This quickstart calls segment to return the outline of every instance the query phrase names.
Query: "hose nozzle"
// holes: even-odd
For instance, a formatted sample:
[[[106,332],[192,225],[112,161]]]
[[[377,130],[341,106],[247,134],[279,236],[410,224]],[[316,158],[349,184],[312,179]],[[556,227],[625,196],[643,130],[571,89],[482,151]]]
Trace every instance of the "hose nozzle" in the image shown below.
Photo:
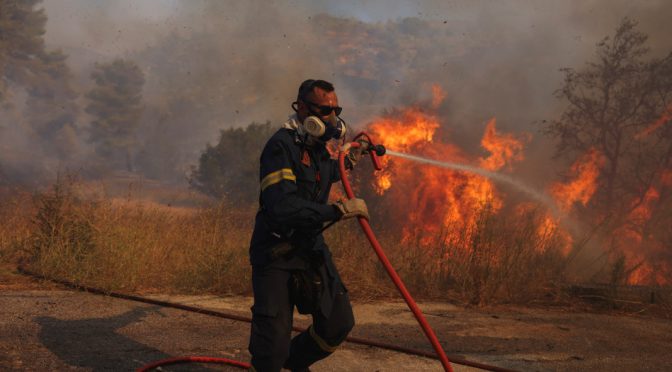
[[[377,156],[381,156],[385,155],[386,151],[386,149],[383,145],[379,144],[377,145],[371,145],[370,147],[370,151],[374,151]]]
[[[374,142],[368,134],[364,132],[360,132],[352,141],[356,141],[360,138],[364,138],[367,147],[366,150],[369,154],[374,165],[374,170],[381,170],[382,166],[377,156],[382,156],[387,152],[384,146],[379,144],[374,146]],[[344,149],[348,149],[344,147]]]

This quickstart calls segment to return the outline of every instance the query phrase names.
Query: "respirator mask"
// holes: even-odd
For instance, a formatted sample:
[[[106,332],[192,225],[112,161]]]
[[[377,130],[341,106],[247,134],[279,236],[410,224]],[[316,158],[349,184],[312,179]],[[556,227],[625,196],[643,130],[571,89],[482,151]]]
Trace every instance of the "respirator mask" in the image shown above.
[[[343,109],[340,107],[318,106],[319,111],[317,112],[310,108],[308,110],[310,115],[303,120],[300,124],[303,128],[304,132],[312,137],[324,142],[334,139],[344,139],[346,134],[347,128],[345,121],[338,116]],[[292,107],[295,112],[298,112],[298,101],[292,103]],[[321,118],[326,116],[326,120]]]
[[[347,128],[345,122],[340,118],[336,116],[333,111],[326,121],[324,121],[317,116],[313,115],[307,117],[303,122],[303,126],[306,132],[313,137],[318,139],[323,142],[333,139],[340,139],[345,138]]]

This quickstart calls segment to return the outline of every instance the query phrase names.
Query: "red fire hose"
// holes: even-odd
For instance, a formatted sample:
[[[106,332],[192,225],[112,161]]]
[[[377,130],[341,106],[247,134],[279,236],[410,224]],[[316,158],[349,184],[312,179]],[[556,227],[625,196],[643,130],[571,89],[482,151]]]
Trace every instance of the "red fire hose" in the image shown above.
[[[360,216],[358,220],[366,236],[382,264],[419,323],[430,342],[443,366],[445,371],[452,372],[453,370],[447,357],[434,332],[421,311],[387,258],[370,225],[367,219]],[[361,133],[354,138],[354,142],[345,145],[339,154],[339,169],[341,176],[341,181],[347,196],[350,200],[355,197],[348,179],[346,173],[344,158],[346,153],[350,147],[355,148],[362,146],[359,142],[355,141],[361,137],[365,137],[372,146],[373,144],[371,137],[364,133]],[[382,169],[376,155],[376,151],[370,149],[369,151],[376,170]]]
[[[406,302],[411,311],[415,316],[435,351],[445,371],[450,372],[454,371],[446,355],[435,334],[421,311],[387,258],[372,229],[367,219],[363,217],[358,217],[358,221],[375,252],[392,280]],[[360,133],[354,138],[353,142],[345,145],[339,153],[339,169],[343,186],[347,196],[350,200],[355,197],[353,191],[346,175],[345,162],[345,156],[350,148],[358,148],[363,145],[356,141],[360,138],[365,137],[368,143],[371,144],[371,149],[368,149],[376,170],[380,170],[381,166],[371,139],[366,133]],[[190,357],[179,357],[160,360],[144,366],[136,370],[139,372],[145,372],[164,365],[193,362],[227,364],[241,368],[250,368],[250,364],[230,359],[194,356]]]
[[[164,359],[148,364],[138,369],[137,371],[149,371],[158,367],[175,364],[192,363],[203,363],[222,364],[226,364],[243,369],[250,369],[251,365],[248,363],[225,358],[220,358],[197,356],[189,356],[185,357],[180,357]]]

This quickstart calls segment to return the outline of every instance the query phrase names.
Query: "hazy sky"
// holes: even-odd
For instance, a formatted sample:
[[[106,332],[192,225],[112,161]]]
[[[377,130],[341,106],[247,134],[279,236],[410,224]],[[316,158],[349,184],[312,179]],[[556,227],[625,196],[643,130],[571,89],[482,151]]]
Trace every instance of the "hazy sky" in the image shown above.
[[[163,83],[169,89],[174,77],[197,76],[202,79],[193,85],[211,85],[207,97],[218,110],[216,121],[205,123],[200,134],[190,134],[194,153],[216,138],[219,129],[269,120],[281,122],[291,112],[289,106],[299,82],[305,78],[325,77],[335,83],[349,122],[362,125],[385,109],[410,103],[428,96],[432,82],[440,83],[448,95],[443,115],[446,124],[461,132],[464,147],[477,149],[486,121],[497,116],[498,127],[507,132],[536,131],[535,121],[557,117],[562,107],[552,93],[561,86],[563,77],[559,69],[565,67],[580,68],[595,57],[595,44],[614,30],[626,15],[640,22],[639,29],[650,36],[649,44],[657,55],[672,52],[672,0],[591,0],[541,1],[519,0],[404,1],[400,0],[352,0],[330,1],[289,0],[208,1],[201,0],[43,0],[48,20],[46,38],[48,48],[62,48],[70,56],[69,63],[85,87],[88,82],[88,72],[93,62],[104,62],[116,57],[130,57],[138,62],[147,75],[146,90]],[[362,98],[362,86],[347,77],[347,71],[334,71],[325,57],[325,50],[336,51],[350,41],[353,45],[343,57],[356,59],[354,71],[374,71],[374,80],[368,80],[374,93]],[[162,50],[169,51],[171,36],[178,33],[181,47],[198,57],[162,55]],[[323,29],[313,21],[318,14],[344,17],[344,21],[333,21]],[[527,150],[548,153],[548,144],[534,142]],[[315,28],[324,32],[317,38]]]
[[[315,1],[305,0],[285,0],[281,1],[264,1],[269,8],[286,10],[286,14],[307,14],[328,13],[335,16],[352,17],[368,22],[379,22],[407,17],[465,23],[473,25],[483,22],[496,22],[506,25],[505,30],[523,30],[530,27],[538,28],[563,26],[564,30],[557,29],[577,37],[590,37],[594,31],[601,35],[614,28],[614,22],[625,16],[648,19],[643,26],[645,31],[667,29],[672,2],[667,0],[628,1],[624,0],[591,0],[539,1],[521,0],[499,1],[492,0],[450,1],[364,0]],[[142,45],[145,37],[152,37],[152,29],[157,31],[174,21],[177,14],[185,10],[185,3],[190,7],[197,7],[201,0],[45,0],[43,4],[49,16],[47,39],[49,43],[85,46],[101,51]],[[232,8],[238,8],[240,2],[230,1]],[[148,31],[140,35],[133,32],[141,28]],[[194,27],[198,25],[175,25],[177,27]],[[104,43],[90,43],[94,40],[104,40]]]

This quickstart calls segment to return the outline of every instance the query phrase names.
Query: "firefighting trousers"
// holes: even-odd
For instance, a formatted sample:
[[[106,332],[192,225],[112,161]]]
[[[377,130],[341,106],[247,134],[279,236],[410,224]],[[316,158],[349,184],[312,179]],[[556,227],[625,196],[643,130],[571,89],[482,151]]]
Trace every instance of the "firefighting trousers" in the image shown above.
[[[291,338],[294,308],[289,291],[291,271],[281,268],[253,266],[253,279],[254,300],[249,349],[252,356],[251,362],[253,369],[258,372],[275,372],[281,369],[300,370],[330,355],[347,336],[354,325],[354,319],[348,293],[343,288],[334,293],[331,311],[328,318],[319,311],[311,315],[313,322],[309,329]]]

